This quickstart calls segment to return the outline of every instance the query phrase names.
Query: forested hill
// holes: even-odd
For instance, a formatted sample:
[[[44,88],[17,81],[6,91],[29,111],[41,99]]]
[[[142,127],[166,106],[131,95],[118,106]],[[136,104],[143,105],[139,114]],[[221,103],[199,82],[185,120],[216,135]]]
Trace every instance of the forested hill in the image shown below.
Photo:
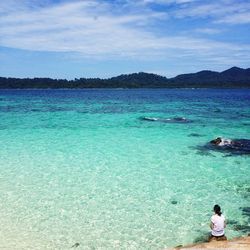
[[[107,79],[93,78],[83,78],[71,80],[44,78],[12,78],[0,77],[0,88],[5,89],[43,88],[118,88],[250,88],[250,68],[245,69],[234,67],[222,72],[218,72],[205,70],[195,73],[185,74],[179,75],[173,78],[168,78],[154,74],[144,73],[143,72],[123,75]]]

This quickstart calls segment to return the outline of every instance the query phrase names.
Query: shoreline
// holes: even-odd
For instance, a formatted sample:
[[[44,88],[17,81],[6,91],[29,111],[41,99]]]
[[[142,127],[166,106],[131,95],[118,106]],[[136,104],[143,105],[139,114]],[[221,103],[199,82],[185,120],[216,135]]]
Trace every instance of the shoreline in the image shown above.
[[[197,249],[195,250],[204,249],[212,249],[214,250],[219,249],[238,250],[249,250],[250,248],[250,234],[247,235],[249,236],[245,236],[239,237],[224,241],[219,241],[213,240],[209,242],[208,242],[193,244],[185,246],[179,246],[169,249],[170,250],[192,249]]]

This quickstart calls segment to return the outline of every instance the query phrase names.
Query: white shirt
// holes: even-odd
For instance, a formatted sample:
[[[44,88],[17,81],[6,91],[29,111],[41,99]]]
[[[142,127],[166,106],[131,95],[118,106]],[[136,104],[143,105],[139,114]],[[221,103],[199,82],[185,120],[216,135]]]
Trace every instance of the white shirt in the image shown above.
[[[213,224],[212,235],[215,236],[220,236],[224,235],[224,228],[225,218],[221,213],[221,216],[220,216],[216,214],[211,217],[211,221]]]

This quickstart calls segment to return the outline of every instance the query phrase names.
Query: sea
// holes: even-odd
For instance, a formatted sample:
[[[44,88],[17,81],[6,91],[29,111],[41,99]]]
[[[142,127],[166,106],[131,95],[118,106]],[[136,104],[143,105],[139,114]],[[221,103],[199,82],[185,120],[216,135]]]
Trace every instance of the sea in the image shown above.
[[[250,230],[250,154],[234,154],[220,150],[214,150],[207,147],[208,142],[218,137],[233,139],[250,139],[250,89],[118,89],[30,90],[0,90],[0,249],[20,250],[75,249],[166,249],[179,245],[184,245],[204,241],[210,233],[209,225],[214,204],[219,204],[227,220],[226,237],[231,238],[248,234]]]

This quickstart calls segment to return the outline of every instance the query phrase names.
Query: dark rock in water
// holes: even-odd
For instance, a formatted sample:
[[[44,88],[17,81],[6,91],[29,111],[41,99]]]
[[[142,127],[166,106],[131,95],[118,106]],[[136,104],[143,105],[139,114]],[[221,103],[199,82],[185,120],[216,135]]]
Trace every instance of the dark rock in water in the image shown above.
[[[138,119],[141,119],[139,120],[148,121],[153,121],[151,122],[155,121],[158,121],[159,119],[160,118],[148,117],[142,117]]]
[[[80,246],[80,243],[76,243],[70,248],[76,248],[76,247]]]
[[[246,114],[240,114],[241,118],[242,117],[250,118],[250,115]]]
[[[243,231],[241,232],[246,233],[250,232],[250,225],[242,225],[236,224],[238,225],[234,225],[233,228],[234,230],[239,231]]]
[[[222,157],[231,157],[235,155],[232,154],[227,154]]]
[[[236,225],[238,222],[234,220],[229,220],[228,218],[227,223],[229,225]]]
[[[245,212],[249,212],[250,214],[250,207],[240,207],[241,210]]]
[[[170,120],[178,122],[190,122],[190,121],[183,117],[178,117],[174,118],[170,119]]]
[[[183,117],[168,118],[164,118],[150,117],[142,117],[138,119],[141,119],[139,120],[154,122],[170,123],[190,123],[191,121]]]
[[[197,146],[196,149],[198,149],[200,151],[216,151],[228,154],[227,156],[241,155],[246,154],[250,154],[250,140],[248,139],[237,139],[229,140],[221,138],[217,138],[217,139],[211,141],[203,146]],[[228,143],[220,143],[221,139],[222,139]]]
[[[213,111],[217,113],[218,113],[222,111],[222,110],[218,108]]]
[[[240,207],[241,211],[242,209],[242,214],[245,215],[250,216],[250,207]]]
[[[250,196],[250,194],[247,194],[243,195],[244,200],[245,199],[248,199]]]
[[[207,232],[195,238],[194,242],[192,243],[202,243],[210,241],[209,240],[210,233]]]
[[[171,204],[177,205],[175,204],[179,203],[175,200],[172,200],[174,201],[171,201]]]
[[[192,137],[203,137],[205,135],[203,135],[196,133],[192,133],[187,136]]]
[[[183,247],[183,245],[179,245],[174,248],[179,248]]]

